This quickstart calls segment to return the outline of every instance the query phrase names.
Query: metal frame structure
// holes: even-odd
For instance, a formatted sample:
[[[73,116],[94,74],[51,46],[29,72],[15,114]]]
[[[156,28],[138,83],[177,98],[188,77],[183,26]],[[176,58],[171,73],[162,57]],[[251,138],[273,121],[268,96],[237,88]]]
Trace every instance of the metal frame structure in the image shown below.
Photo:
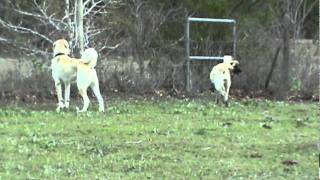
[[[190,64],[191,60],[222,60],[223,58],[223,56],[190,56],[190,48],[191,44],[190,37],[190,25],[192,22],[205,23],[216,23],[233,24],[233,52],[232,54],[235,58],[236,52],[236,21],[233,19],[223,19],[203,18],[189,17],[187,18],[186,31],[186,43],[187,63],[187,78],[186,76],[187,84],[187,91],[190,92],[192,88],[191,75]]]

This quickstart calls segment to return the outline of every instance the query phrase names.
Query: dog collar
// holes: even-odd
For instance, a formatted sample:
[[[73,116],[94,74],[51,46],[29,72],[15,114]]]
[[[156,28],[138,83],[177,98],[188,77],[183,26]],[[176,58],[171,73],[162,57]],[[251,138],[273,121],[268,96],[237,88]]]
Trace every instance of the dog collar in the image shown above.
[[[55,57],[62,55],[66,55],[63,53],[59,53],[54,56]]]

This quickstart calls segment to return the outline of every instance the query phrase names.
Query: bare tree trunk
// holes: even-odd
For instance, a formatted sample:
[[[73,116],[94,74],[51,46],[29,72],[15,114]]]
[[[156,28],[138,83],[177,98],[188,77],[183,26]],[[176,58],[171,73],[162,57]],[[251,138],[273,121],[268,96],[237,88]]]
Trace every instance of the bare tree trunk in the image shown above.
[[[76,16],[76,24],[77,30],[76,28],[77,33],[75,34],[77,34],[78,46],[80,52],[82,52],[84,49],[84,37],[83,20],[83,0],[77,0],[76,3],[77,3]]]
[[[72,23],[70,15],[70,0],[65,0],[65,14],[67,21],[68,26],[67,29],[68,27],[69,38],[73,38],[73,32]]]
[[[290,42],[288,29],[286,29],[283,38],[283,59],[281,67],[282,71],[281,76],[282,87],[281,90],[282,91],[281,96],[282,99],[285,98],[289,89],[289,67],[290,49]]]
[[[269,85],[269,83],[271,79],[273,72],[276,66],[276,62],[278,58],[281,47],[279,46],[277,49],[271,65],[270,72],[268,74],[265,84],[264,88],[267,89]]]
[[[68,40],[71,48],[72,46],[73,48],[74,36],[74,30],[72,26],[72,21],[70,15],[70,0],[65,0],[65,16],[67,20],[67,24]],[[71,50],[73,49],[72,47]]]
[[[290,89],[289,76],[289,68],[290,62],[289,64],[290,58],[290,17],[288,13],[287,11],[283,18],[283,30],[282,35],[283,45],[283,49],[282,54],[283,52],[283,58],[281,66],[281,85],[280,90],[278,93],[278,99],[284,99],[287,97],[289,89]]]

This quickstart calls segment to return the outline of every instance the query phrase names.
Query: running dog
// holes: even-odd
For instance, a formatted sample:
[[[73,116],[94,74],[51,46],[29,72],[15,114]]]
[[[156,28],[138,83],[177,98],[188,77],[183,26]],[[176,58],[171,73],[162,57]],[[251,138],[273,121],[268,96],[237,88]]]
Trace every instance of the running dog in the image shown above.
[[[76,79],[79,92],[83,99],[84,103],[82,110],[78,110],[78,107],[76,112],[86,112],[89,105],[89,99],[87,95],[87,90],[89,86],[92,89],[99,103],[99,111],[104,112],[104,104],[103,99],[100,92],[98,79],[97,74],[95,68],[97,62],[98,54],[93,48],[86,49],[81,55],[81,59],[72,58],[69,56],[70,52],[69,45],[67,41],[63,39],[58,39],[60,40],[55,41],[53,45],[54,57],[51,62],[52,76],[54,80],[58,98],[58,106],[56,110],[58,112],[63,108],[69,108],[70,96],[70,85],[72,81]],[[61,83],[63,82],[65,86],[65,97],[63,100],[62,94],[62,90]]]
[[[215,88],[218,92],[219,93],[218,95],[216,92],[216,102],[218,101],[219,95],[220,94],[221,95],[223,96],[224,102],[226,106],[228,105],[228,101],[229,91],[231,84],[231,75],[232,71],[236,70],[237,73],[241,72],[241,71],[238,66],[239,62],[238,61],[233,59],[232,56],[229,56],[227,55],[223,57],[223,63],[218,64],[212,68],[211,72],[210,73],[210,79],[213,84]]]

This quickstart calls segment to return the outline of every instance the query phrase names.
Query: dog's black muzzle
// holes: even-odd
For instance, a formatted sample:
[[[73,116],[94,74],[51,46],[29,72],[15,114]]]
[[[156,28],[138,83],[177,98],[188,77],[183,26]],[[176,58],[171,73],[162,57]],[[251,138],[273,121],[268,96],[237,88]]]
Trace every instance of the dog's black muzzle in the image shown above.
[[[234,74],[238,74],[242,72],[242,71],[239,64],[238,64],[234,66],[233,72]]]

